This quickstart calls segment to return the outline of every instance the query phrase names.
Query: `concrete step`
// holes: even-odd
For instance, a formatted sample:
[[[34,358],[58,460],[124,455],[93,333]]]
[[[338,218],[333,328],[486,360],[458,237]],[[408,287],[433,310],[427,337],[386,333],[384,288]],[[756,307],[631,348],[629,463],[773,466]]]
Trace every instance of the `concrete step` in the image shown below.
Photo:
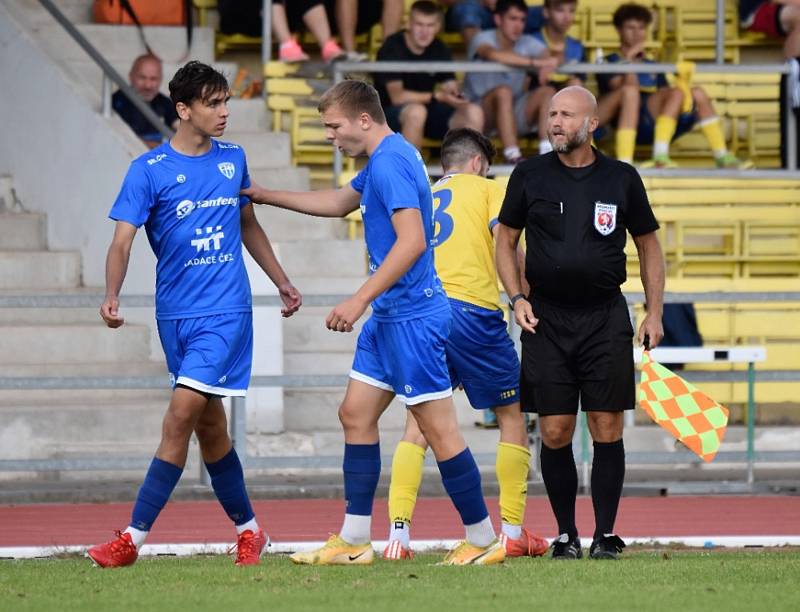
[[[106,377],[122,375],[136,377],[142,376],[155,377],[164,377],[164,381],[168,381],[168,373],[164,361],[149,359],[143,360],[130,359],[125,361],[124,370],[118,362],[98,362],[86,361],[79,363],[37,363],[33,364],[11,363],[3,365],[2,375],[12,377]],[[137,389],[136,392],[143,393],[150,393],[148,389]],[[34,391],[25,391],[26,394]]]
[[[341,352],[311,352],[297,353],[288,351],[291,347],[284,343],[284,373],[288,375],[292,374],[315,375],[348,375],[351,369],[353,358],[353,351]]]
[[[226,131],[222,140],[238,144],[245,149],[249,169],[270,168],[284,168],[290,166],[289,133],[246,131]]]
[[[12,192],[13,186],[13,181],[12,176],[0,174],[0,213],[13,209],[14,204],[14,200]]]
[[[354,352],[358,335],[369,314],[364,315],[357,323],[353,332],[349,333],[332,332],[325,327],[325,320],[331,309],[330,307],[304,307],[297,313],[284,321],[283,327],[284,341],[284,351],[294,353],[315,352]]]
[[[180,63],[192,59],[207,63],[214,62],[214,31],[207,27],[194,27],[191,49],[187,51],[185,26],[144,26],[144,33],[150,47],[165,63]],[[127,64],[128,68],[135,57],[146,52],[136,26],[99,24],[79,24],[77,28],[108,62]],[[57,57],[66,62],[85,62],[87,58],[85,51],[75,43],[62,27],[51,19],[49,22],[35,23],[32,28],[33,33]]]
[[[100,302],[96,308],[0,308],[0,325],[21,325],[48,324],[57,325],[80,324],[96,324],[101,321],[99,310]]]
[[[0,336],[3,340],[3,350],[0,354],[0,364],[33,364],[94,363],[100,361],[116,362],[120,364],[119,372],[124,373],[123,364],[131,360],[140,361],[148,360],[150,353],[150,331],[149,327],[127,324],[116,330],[110,330],[99,321],[97,324],[50,325],[0,325]]]
[[[366,273],[367,266],[366,259],[366,249],[363,241],[337,240],[320,240],[314,242],[312,249],[306,241],[294,242],[281,242],[280,247],[280,254],[281,262],[290,275],[300,276],[363,277]]]
[[[287,240],[304,240],[308,241],[327,240],[336,238],[339,226],[336,220],[317,218],[310,217],[270,206],[255,206],[256,214],[261,224],[271,241],[278,243]]]
[[[87,24],[93,22],[93,15],[92,10],[93,0],[55,0],[53,2],[62,13],[74,24]],[[37,23],[52,23],[53,19],[48,12],[43,9],[37,0],[16,0],[15,3],[29,9],[31,20]]]
[[[146,456],[152,453],[160,438],[161,427],[166,406],[163,402],[132,402],[94,405],[3,406],[0,422],[0,458],[6,459],[120,456]]]
[[[8,289],[56,289],[77,287],[81,281],[81,260],[80,253],[76,251],[0,251],[0,287]]]
[[[269,189],[297,191],[310,191],[310,175],[308,167],[286,167],[275,168],[249,168],[251,179],[258,184]],[[303,226],[328,223],[334,223],[338,226],[342,224],[342,220],[334,219],[326,219],[304,215],[289,211],[282,211],[298,218],[298,225],[302,219]]]
[[[47,237],[46,216],[42,214],[30,213],[0,213],[0,251],[43,251],[47,249]],[[3,211],[3,203],[0,201],[0,211]],[[12,203],[8,201],[9,209]]]
[[[272,116],[265,103],[262,98],[249,99],[231,98],[228,103],[229,116],[228,119],[228,130],[233,131],[267,131],[271,129],[272,120]],[[229,81],[236,77],[235,71],[227,74]]]

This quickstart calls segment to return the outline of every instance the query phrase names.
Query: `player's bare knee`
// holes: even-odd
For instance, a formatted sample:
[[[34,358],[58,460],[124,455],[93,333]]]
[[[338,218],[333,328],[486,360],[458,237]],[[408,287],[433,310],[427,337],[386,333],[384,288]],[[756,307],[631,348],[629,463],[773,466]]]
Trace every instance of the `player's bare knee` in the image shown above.
[[[618,441],[622,436],[623,430],[623,412],[587,412],[589,430],[593,440],[597,442],[606,443]]]
[[[549,418],[540,419],[540,432],[543,443],[550,448],[560,448],[565,446],[572,441],[574,430],[574,426],[567,422],[560,420],[551,422]]]

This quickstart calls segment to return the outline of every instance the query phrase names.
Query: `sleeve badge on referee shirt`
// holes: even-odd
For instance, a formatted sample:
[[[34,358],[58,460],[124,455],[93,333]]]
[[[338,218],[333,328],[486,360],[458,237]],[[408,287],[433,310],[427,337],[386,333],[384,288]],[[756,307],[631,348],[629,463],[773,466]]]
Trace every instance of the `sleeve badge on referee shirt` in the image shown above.
[[[616,229],[617,205],[604,203],[596,201],[594,213],[594,227],[601,235],[606,236],[610,234]]]

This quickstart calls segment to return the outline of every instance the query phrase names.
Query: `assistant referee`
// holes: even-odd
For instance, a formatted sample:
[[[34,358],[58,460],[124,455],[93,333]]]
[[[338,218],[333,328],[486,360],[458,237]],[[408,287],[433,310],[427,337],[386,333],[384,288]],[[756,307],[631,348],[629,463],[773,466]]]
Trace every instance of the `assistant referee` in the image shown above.
[[[542,438],[541,461],[542,475],[561,536],[553,544],[552,558],[575,559],[583,556],[574,517],[578,478],[571,444],[579,405],[587,414],[594,447],[591,487],[596,526],[590,552],[591,558],[616,559],[625,544],[613,531],[624,479],[623,412],[636,406],[632,348],[633,328],[620,287],[626,278],[626,229],[632,236],[639,254],[640,272],[646,295],[647,313],[640,327],[637,342],[649,335],[650,347],[655,347],[663,336],[662,318],[665,266],[656,233],[658,226],[638,172],[630,165],[606,157],[591,146],[591,135],[598,123],[596,100],[588,90],[576,86],[563,89],[552,98],[546,131],[555,151],[518,164],[511,177],[500,215],[496,250],[497,268],[522,331],[521,399],[523,411],[538,412]],[[526,234],[526,278],[532,290],[528,297],[521,293],[516,248],[523,228]]]

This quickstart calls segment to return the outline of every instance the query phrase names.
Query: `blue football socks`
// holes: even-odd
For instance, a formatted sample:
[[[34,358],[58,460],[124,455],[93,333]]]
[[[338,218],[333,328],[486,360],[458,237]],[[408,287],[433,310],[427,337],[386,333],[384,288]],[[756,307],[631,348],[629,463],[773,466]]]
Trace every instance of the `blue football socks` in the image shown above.
[[[130,526],[141,531],[149,531],[160,512],[166,504],[182,474],[183,468],[177,466],[154,457],[151,463],[142,485],[139,490],[132,514]]]
[[[235,449],[231,449],[225,456],[217,462],[205,464],[211,479],[213,489],[225,512],[235,525],[241,525],[253,519],[254,513],[245,486],[243,469]]]

